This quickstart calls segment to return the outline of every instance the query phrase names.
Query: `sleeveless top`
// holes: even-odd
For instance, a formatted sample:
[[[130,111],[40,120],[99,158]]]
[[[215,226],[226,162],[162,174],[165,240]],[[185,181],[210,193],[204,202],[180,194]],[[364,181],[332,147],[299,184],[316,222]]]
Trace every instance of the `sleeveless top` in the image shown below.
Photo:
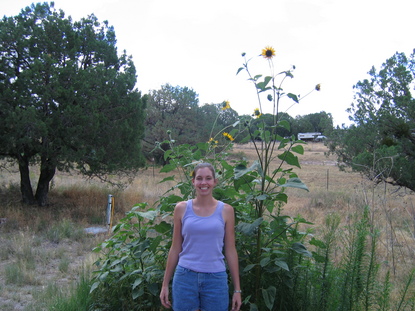
[[[214,273],[226,271],[223,252],[225,231],[225,223],[222,214],[224,203],[219,200],[214,213],[206,217],[196,215],[193,210],[193,201],[188,199],[185,212],[182,219],[182,232],[183,240],[181,253],[179,255],[179,260],[178,265],[196,272],[210,273]]]

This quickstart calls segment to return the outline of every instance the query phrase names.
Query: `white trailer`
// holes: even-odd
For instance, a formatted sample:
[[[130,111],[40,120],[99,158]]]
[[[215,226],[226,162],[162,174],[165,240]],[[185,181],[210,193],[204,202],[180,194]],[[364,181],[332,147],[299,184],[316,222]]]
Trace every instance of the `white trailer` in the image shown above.
[[[309,132],[305,133],[298,133],[298,140],[304,140],[302,141],[309,140],[315,140],[316,138],[317,137],[321,135],[321,133],[319,132]]]

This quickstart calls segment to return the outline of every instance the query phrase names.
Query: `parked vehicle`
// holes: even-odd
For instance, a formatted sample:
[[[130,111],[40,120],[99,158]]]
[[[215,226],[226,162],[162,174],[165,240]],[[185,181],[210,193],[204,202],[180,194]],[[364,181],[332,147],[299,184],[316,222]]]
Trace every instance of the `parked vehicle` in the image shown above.
[[[304,140],[302,141],[310,140],[314,140],[317,138],[315,137],[321,136],[321,133],[319,132],[309,132],[305,133],[298,133],[298,136],[297,136],[299,140]]]

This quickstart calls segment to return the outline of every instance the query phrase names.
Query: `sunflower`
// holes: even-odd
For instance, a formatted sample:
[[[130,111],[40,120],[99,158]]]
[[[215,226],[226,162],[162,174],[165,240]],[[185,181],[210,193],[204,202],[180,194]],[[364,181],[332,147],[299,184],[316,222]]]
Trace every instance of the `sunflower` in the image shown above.
[[[254,117],[259,118],[262,114],[259,109],[260,108],[255,108],[254,111],[253,116],[256,116]]]
[[[223,134],[223,136],[231,141],[235,140],[234,139],[229,133],[225,132],[223,132],[222,136]]]
[[[224,101],[222,104],[222,110],[230,109],[231,108],[230,105],[229,101]]]
[[[208,143],[214,147],[216,147],[218,143],[218,141],[213,139],[212,137],[211,137],[208,142]]]
[[[264,58],[268,59],[272,59],[275,55],[275,51],[273,47],[269,46],[268,46],[263,49],[261,54]]]
[[[321,90],[321,86],[322,85],[318,84],[315,86],[315,90],[320,91]]]

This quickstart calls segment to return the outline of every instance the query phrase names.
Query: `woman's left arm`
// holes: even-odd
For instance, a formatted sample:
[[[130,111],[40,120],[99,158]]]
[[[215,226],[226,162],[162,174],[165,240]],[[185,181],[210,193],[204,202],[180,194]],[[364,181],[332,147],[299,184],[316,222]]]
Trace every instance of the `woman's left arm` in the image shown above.
[[[225,255],[228,265],[233,283],[234,288],[234,292],[232,300],[232,310],[236,311],[240,310],[242,302],[241,293],[239,272],[239,268],[238,255],[236,250],[235,241],[235,219],[234,210],[232,206],[225,204],[224,208],[223,213],[225,224],[225,242],[224,240]]]

